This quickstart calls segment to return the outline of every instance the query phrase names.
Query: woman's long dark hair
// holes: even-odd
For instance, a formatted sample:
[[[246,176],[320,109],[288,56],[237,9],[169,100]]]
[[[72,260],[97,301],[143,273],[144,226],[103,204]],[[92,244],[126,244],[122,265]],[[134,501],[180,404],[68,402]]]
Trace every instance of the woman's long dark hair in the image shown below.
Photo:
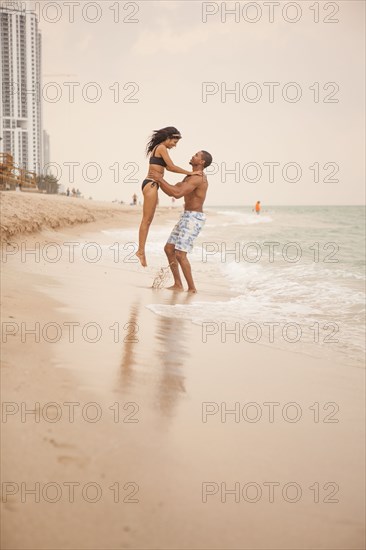
[[[174,127],[166,127],[159,130],[154,131],[146,147],[146,155],[150,154],[156,146],[163,142],[167,139],[174,137],[179,137],[179,139],[182,137],[179,131]]]

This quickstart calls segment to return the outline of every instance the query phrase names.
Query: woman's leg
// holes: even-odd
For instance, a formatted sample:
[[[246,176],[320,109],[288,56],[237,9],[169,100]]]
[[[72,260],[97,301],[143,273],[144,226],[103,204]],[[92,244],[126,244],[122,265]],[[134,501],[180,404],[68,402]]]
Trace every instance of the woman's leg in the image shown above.
[[[156,208],[158,197],[158,189],[157,184],[153,185],[149,182],[143,189],[144,200],[143,207],[143,217],[140,225],[139,232],[139,246],[136,255],[141,263],[142,266],[146,267],[147,265],[145,254],[145,245],[150,226],[154,216]]]

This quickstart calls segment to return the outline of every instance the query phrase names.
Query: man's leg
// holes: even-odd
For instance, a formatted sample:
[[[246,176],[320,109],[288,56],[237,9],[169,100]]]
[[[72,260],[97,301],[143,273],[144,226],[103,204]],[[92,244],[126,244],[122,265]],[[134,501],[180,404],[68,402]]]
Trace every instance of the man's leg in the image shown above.
[[[196,293],[197,291],[195,287],[192,275],[190,262],[189,261],[187,257],[187,252],[179,251],[181,250],[176,250],[175,253],[176,258],[183,272],[183,274],[187,282],[188,286],[188,292]]]
[[[179,267],[176,256],[176,252],[174,244],[167,243],[164,248],[164,250],[168,259],[169,265],[174,278],[174,285],[168,288],[174,290],[183,290],[183,286],[180,275],[179,271]]]

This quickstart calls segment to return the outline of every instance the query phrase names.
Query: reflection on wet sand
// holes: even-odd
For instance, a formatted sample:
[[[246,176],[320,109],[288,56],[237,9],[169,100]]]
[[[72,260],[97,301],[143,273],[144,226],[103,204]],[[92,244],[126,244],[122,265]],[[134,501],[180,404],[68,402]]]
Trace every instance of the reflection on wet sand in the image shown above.
[[[162,413],[167,416],[172,416],[174,408],[179,397],[186,392],[184,383],[185,377],[183,373],[184,362],[189,358],[189,351],[185,343],[186,341],[185,320],[181,319],[173,319],[165,317],[159,317],[156,339],[158,346],[157,355],[161,364],[162,370],[160,381],[158,388],[157,399]],[[171,298],[166,302],[172,306],[177,303],[181,293],[172,292]],[[179,303],[187,303],[193,296],[186,294],[183,302],[179,299]]]
[[[122,388],[125,390],[133,384],[134,372],[133,366],[136,364],[135,355],[136,344],[139,342],[138,331],[138,316],[140,304],[138,302],[131,305],[128,323],[124,324],[124,329],[126,332],[123,341],[123,354],[120,366],[121,366],[121,376]]]
[[[158,380],[156,392],[158,407],[165,416],[171,416],[178,397],[185,392],[184,381],[185,377],[182,373],[183,364],[189,357],[188,349],[185,344],[186,338],[185,321],[180,319],[171,319],[160,316],[156,321],[156,331],[152,353],[146,355],[144,346],[136,347],[138,342],[139,312],[140,305],[137,301],[131,306],[128,321],[124,326],[126,333],[123,342],[123,353],[120,365],[120,380],[119,385],[123,393],[130,392],[132,385],[136,391],[143,391],[146,379],[142,373],[144,366],[148,365],[150,374],[149,383],[153,384]],[[171,292],[165,303],[170,305],[186,303],[192,299],[192,295]],[[150,387],[148,393],[152,393]]]

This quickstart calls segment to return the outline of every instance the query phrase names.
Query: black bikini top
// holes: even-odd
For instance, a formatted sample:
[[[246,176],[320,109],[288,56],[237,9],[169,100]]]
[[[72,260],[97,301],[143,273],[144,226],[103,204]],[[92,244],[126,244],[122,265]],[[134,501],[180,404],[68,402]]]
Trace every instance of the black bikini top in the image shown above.
[[[168,166],[162,157],[155,157],[154,154],[158,146],[156,146],[152,153],[152,154],[149,160],[149,164],[159,165],[164,167]]]

